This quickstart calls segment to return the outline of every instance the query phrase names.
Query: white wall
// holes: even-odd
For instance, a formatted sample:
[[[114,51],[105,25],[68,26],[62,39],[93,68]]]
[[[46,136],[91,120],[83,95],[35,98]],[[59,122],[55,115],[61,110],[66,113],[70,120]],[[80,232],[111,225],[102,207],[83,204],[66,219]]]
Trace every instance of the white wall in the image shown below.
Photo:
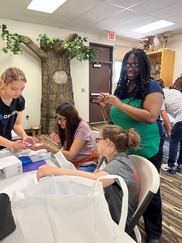
[[[24,71],[28,81],[25,90],[22,92],[26,100],[26,107],[23,116],[22,122],[25,129],[29,128],[31,124],[32,125],[40,125],[40,115],[41,93],[41,64],[39,58],[35,55],[28,49],[26,47],[22,47],[24,48],[22,55],[14,55],[11,53],[5,54],[0,50],[0,74],[6,69],[11,66],[15,66],[22,69]],[[89,120],[89,66],[87,61],[82,63],[81,63],[74,58],[71,62],[71,72],[73,84],[74,97],[75,101],[75,105],[78,110],[81,117],[87,121]],[[56,37],[64,40],[67,35],[74,32],[57,28],[27,23],[4,19],[0,19],[0,25],[6,24],[8,29],[12,33],[16,33],[28,36],[39,46],[39,41],[37,41],[38,35],[46,33],[50,37]],[[132,43],[125,40],[115,42],[107,40],[106,36],[97,36],[76,32],[81,36],[88,37],[88,43],[91,42],[106,44],[110,45],[119,44],[121,45],[130,46]],[[0,39],[0,49],[5,46],[5,42]],[[29,123],[26,119],[26,115],[29,115],[30,121]],[[86,92],[80,92],[83,88]]]
[[[174,70],[173,81],[175,81],[175,79],[179,77],[179,76],[182,72],[182,40],[181,42],[182,38],[182,33],[176,35],[171,38],[169,38],[169,43],[167,47],[171,50],[174,50],[175,52],[175,61]]]
[[[25,110],[23,114],[23,120],[22,120],[24,128],[26,129],[30,127],[30,125],[40,125],[40,115],[41,93],[41,64],[39,58],[36,56],[25,47],[22,55],[13,55],[12,53],[4,54],[1,50],[0,53],[0,74],[7,68],[11,66],[16,66],[22,69],[25,73],[28,81],[25,90],[22,92],[26,100],[26,106]],[[71,71],[73,86],[75,105],[78,110],[80,115],[84,120],[89,121],[89,66],[87,61],[82,63],[81,63],[74,58],[71,62]],[[5,24],[7,25],[8,29],[11,33],[16,33],[28,36],[35,42],[39,45],[39,41],[37,41],[38,35],[46,33],[50,37],[56,37],[64,40],[67,35],[74,32],[70,31],[51,27],[15,21],[4,19],[0,19],[0,25]],[[136,41],[128,41],[124,39],[116,40],[115,42],[107,40],[107,36],[100,36],[90,35],[85,33],[81,33],[77,32],[80,36],[88,37],[88,42],[100,43],[114,46],[115,45],[120,45],[123,49],[123,53],[127,47],[131,48],[138,45]],[[176,77],[182,72],[181,67],[181,60],[182,56],[180,55],[182,47],[180,40],[181,36],[171,38],[169,48],[170,48],[176,51],[175,72],[174,78]],[[0,38],[0,49],[5,45],[5,44]],[[26,119],[26,115],[29,115],[30,119],[30,124]],[[85,93],[80,91],[85,88]]]

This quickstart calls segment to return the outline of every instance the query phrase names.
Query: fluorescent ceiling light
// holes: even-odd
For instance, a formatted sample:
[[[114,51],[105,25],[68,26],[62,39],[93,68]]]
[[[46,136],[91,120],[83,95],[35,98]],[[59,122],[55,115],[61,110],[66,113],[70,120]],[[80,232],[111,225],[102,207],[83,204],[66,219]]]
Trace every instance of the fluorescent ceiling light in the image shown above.
[[[29,5],[27,8],[28,9],[39,11],[43,12],[50,13],[54,12],[57,8],[61,6],[66,0],[33,0]]]
[[[159,20],[161,21],[154,22],[150,24],[137,28],[133,30],[132,31],[140,33],[145,33],[153,31],[159,29],[172,25],[174,25],[174,23],[167,21],[163,20]]]

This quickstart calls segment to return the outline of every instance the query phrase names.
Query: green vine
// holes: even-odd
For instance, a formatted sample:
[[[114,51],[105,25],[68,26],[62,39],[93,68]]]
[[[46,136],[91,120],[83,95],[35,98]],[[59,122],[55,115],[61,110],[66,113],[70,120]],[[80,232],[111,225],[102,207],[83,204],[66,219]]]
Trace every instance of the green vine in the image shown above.
[[[6,25],[2,24],[4,25],[0,26],[1,31],[1,35],[2,39],[6,41],[6,47],[4,47],[1,49],[4,53],[8,53],[8,51],[14,52],[12,53],[14,54],[21,54],[23,50],[21,49],[20,44],[25,43],[27,43],[28,39],[26,36],[23,36],[16,33],[11,34],[8,30]]]
[[[40,38],[36,40],[40,40],[41,44],[41,49],[42,47],[44,51],[45,50],[48,48],[52,48],[51,49],[55,48],[58,43],[60,40],[57,38],[50,38],[45,34],[41,35],[41,33],[39,36]]]
[[[87,42],[87,38],[85,37],[81,38],[79,35],[75,40],[71,42],[65,41],[63,43],[64,48],[68,51],[69,55],[68,56],[68,60],[71,60],[74,55],[77,59],[77,60],[81,61],[81,62],[86,60],[90,61],[94,59],[96,56],[98,52],[103,51],[99,49],[89,48],[89,47],[84,45],[84,42]]]

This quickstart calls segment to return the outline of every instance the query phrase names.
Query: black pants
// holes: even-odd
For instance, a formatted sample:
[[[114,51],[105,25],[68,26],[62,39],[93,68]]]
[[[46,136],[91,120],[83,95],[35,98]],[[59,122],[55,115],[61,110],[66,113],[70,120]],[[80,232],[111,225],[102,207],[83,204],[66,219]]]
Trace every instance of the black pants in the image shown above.
[[[145,231],[148,237],[148,239],[158,239],[161,237],[162,233],[162,206],[160,192],[160,188],[153,198],[151,202],[147,208],[143,216],[145,225]],[[163,151],[164,139],[161,139],[160,144],[159,150],[157,154],[147,160],[150,160],[154,165],[160,174],[160,169],[163,157]]]

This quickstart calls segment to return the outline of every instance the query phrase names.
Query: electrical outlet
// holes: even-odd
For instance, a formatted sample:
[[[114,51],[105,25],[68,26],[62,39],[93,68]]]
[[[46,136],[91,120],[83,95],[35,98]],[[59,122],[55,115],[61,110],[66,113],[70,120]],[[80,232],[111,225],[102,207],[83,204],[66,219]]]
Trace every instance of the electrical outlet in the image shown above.
[[[26,115],[26,120],[29,120],[29,115]]]

